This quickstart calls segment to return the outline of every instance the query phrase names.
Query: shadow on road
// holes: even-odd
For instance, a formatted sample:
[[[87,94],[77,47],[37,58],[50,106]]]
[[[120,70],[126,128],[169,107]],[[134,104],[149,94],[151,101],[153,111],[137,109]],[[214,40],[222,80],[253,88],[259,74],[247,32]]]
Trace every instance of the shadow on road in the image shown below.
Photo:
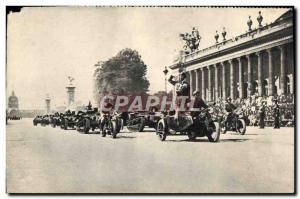
[[[222,139],[224,140],[220,140],[220,142],[242,142],[247,141],[252,139]]]
[[[157,131],[154,130],[145,130],[142,132],[138,132],[141,133],[153,133]]]
[[[206,139],[197,139],[193,140],[185,139],[183,140],[165,140],[165,142],[210,142]]]
[[[133,139],[137,137],[135,136],[127,136],[121,135],[117,135],[116,139]]]
[[[182,140],[165,140],[165,142],[209,142],[209,140],[207,139],[197,139],[193,140],[186,139]],[[252,139],[224,139],[223,141],[221,138],[219,142],[242,142],[247,141]]]

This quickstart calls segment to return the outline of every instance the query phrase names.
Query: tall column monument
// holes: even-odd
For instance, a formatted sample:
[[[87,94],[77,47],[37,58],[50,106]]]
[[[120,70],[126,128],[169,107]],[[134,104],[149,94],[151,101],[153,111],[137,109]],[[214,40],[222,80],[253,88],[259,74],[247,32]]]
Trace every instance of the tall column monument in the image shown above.
[[[68,75],[69,82],[70,83],[66,86],[68,99],[68,106],[74,102],[75,94],[75,88],[76,88],[72,83],[73,80],[74,82],[74,78],[69,76]]]
[[[49,114],[51,109],[51,99],[49,95],[50,94],[47,94],[45,100],[45,101],[46,114]]]

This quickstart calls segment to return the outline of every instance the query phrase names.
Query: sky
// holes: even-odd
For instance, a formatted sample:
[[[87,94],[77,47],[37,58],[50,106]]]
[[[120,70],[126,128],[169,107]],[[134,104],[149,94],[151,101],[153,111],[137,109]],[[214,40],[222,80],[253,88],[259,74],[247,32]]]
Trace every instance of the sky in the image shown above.
[[[179,33],[191,32],[192,27],[197,27],[202,38],[199,49],[215,44],[214,34],[217,29],[220,34],[225,26],[228,39],[245,33],[248,28],[247,24],[248,16],[252,16],[253,28],[258,26],[256,19],[258,11],[262,12],[263,24],[271,23],[288,9],[284,8],[214,8],[204,7],[200,8],[184,7],[179,8],[153,7],[135,7],[131,8],[119,7],[29,7],[23,9],[18,13],[12,13],[8,15],[7,36],[7,96],[14,90],[19,99],[20,109],[45,109],[44,99],[49,93],[52,106],[61,106],[67,103],[66,85],[68,84],[68,76],[74,77],[76,88],[75,100],[87,104],[90,99],[93,103],[93,72],[98,61],[105,61],[114,56],[121,50],[125,48],[131,48],[139,52],[142,59],[148,67],[147,77],[150,82],[149,92],[153,93],[164,89],[164,67],[172,64],[183,44],[179,37]]]

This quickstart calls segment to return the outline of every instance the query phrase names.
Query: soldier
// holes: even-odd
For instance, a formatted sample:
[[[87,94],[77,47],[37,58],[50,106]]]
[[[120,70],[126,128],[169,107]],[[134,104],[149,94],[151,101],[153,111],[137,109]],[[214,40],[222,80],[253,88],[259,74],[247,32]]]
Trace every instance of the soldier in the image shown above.
[[[274,129],[279,129],[280,127],[280,107],[279,107],[277,99],[274,100],[275,103],[273,115],[274,117]]]
[[[106,125],[107,119],[104,115],[108,114],[111,115],[114,113],[114,104],[112,100],[107,96],[104,96],[103,105],[101,112],[102,113],[100,119],[101,122],[100,127],[101,131],[103,130],[105,123]]]
[[[265,103],[263,100],[261,103],[261,106],[259,110],[259,127],[260,129],[264,129],[264,128],[265,123],[264,125],[265,121],[264,123],[265,115],[265,107],[266,109],[265,104]]]
[[[92,105],[90,101],[89,102],[89,103],[86,108],[88,111],[92,110]]]
[[[197,109],[196,108],[201,110],[202,109],[208,108],[208,107],[202,98],[201,99],[200,92],[197,90],[196,89],[193,93],[194,102],[193,107],[193,108]],[[194,116],[199,115],[200,112],[198,111],[193,111],[191,115],[194,117]]]
[[[227,113],[227,116],[225,120],[225,126],[227,126],[227,124],[231,122],[231,120],[233,113],[232,113],[236,108],[236,107],[231,101],[233,100],[230,98],[231,97],[227,98],[225,105],[225,109]]]
[[[175,117],[178,118],[180,104],[182,103],[182,98],[179,97],[186,97],[186,101],[185,102],[184,107],[187,108],[187,105],[190,100],[190,86],[188,82],[186,80],[186,75],[185,73],[181,73],[179,77],[179,81],[174,80],[174,76],[170,76],[168,81],[173,85],[175,86],[176,95],[180,98],[177,98],[176,101],[176,113]]]

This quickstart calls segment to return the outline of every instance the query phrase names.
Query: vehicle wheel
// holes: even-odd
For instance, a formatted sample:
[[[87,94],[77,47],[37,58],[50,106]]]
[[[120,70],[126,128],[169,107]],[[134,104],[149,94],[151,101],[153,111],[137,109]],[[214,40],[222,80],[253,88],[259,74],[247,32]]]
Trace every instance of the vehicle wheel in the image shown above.
[[[81,130],[80,126],[81,128],[81,122],[83,121],[78,121],[76,124],[76,129],[79,133]]]
[[[226,134],[227,130],[226,129],[225,124],[226,123],[222,122],[220,124],[220,132],[221,130],[222,134]]]
[[[63,129],[66,130],[68,129],[68,121],[66,120],[64,124],[64,125]]]
[[[83,129],[85,134],[89,133],[90,127],[90,120],[89,119],[85,119],[84,124],[84,129]]]
[[[212,125],[213,123],[212,130],[213,128],[212,132],[208,132],[207,136],[210,142],[218,142],[220,137],[220,126],[218,122],[213,122]]]
[[[100,127],[101,136],[104,137],[106,136],[106,123],[103,127],[103,129],[101,129],[101,124]]]
[[[196,132],[192,132],[194,131],[190,132],[191,131],[188,132],[187,133],[188,137],[190,141],[192,141],[196,139]]]
[[[238,119],[238,121],[236,123],[236,128],[237,132],[241,135],[244,135],[246,131],[246,125],[244,120],[242,119]]]
[[[111,136],[114,140],[115,139],[118,132],[117,132],[119,128],[118,126],[119,126],[117,121],[112,121],[111,124]]]
[[[33,123],[34,126],[37,126],[37,123]]]
[[[143,132],[145,125],[145,118],[140,118],[140,122],[138,130],[139,132]]]
[[[117,123],[117,127],[116,132],[119,133],[122,128],[123,130],[123,119],[119,118],[117,118],[116,123]]]
[[[158,136],[161,141],[165,141],[166,138],[168,133],[168,127],[167,129],[166,123],[164,119],[161,119],[158,123],[157,125],[156,132]]]

